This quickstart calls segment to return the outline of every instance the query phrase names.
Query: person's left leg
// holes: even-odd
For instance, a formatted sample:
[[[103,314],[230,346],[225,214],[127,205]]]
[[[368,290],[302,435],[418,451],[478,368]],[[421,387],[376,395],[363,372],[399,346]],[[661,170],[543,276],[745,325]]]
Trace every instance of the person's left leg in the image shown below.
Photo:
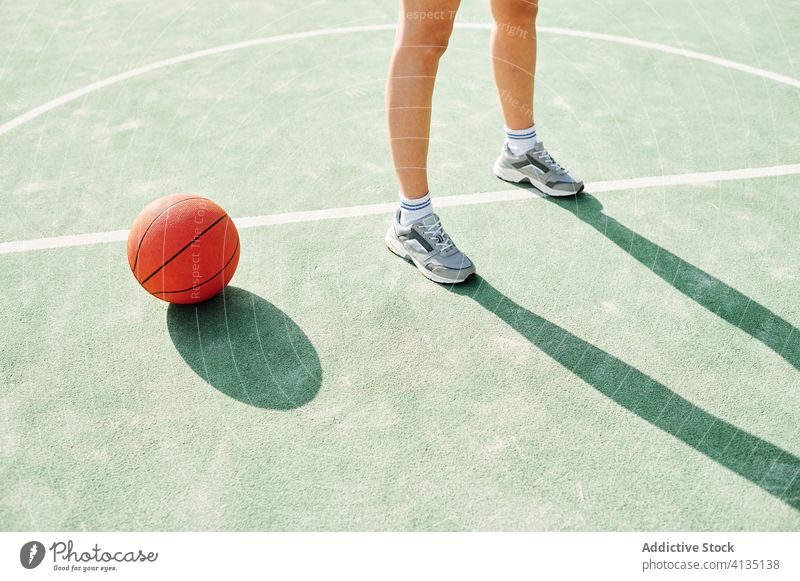
[[[528,181],[536,188],[549,195],[558,196],[573,195],[583,190],[583,183],[553,160],[538,138],[534,121],[534,91],[537,44],[535,23],[538,12],[538,0],[491,0],[491,7],[494,24],[491,46],[493,72],[505,120],[506,140],[501,154],[493,168],[494,173],[503,180],[514,182]]]

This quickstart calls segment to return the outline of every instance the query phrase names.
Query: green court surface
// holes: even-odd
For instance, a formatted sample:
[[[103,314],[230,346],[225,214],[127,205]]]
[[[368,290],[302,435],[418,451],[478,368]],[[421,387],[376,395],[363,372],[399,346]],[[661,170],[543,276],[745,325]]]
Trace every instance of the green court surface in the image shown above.
[[[33,242],[44,238],[125,230],[149,200],[183,190],[211,197],[237,218],[393,202],[397,196],[384,125],[383,92],[397,2],[179,2],[0,2],[0,192],[3,204],[0,253],[0,529],[14,530],[800,530],[800,320],[798,243],[800,168],[799,12],[794,1],[541,1],[536,111],[540,135],[562,163],[591,183],[583,197],[555,202],[531,194],[512,201],[490,193],[474,206],[452,196],[513,190],[489,171],[502,141],[502,118],[490,74],[486,4],[465,3],[437,84],[430,161],[432,190],[450,234],[476,262],[480,277],[456,289],[430,283],[382,246],[388,213],[369,213],[240,229],[243,257],[226,295],[196,307],[169,306],[145,294],[131,275],[121,240],[37,250]],[[34,108],[114,75],[196,51],[278,35],[287,36],[160,66],[80,94],[25,119]],[[721,180],[689,175],[730,170]],[[574,31],[645,41],[624,43]]]

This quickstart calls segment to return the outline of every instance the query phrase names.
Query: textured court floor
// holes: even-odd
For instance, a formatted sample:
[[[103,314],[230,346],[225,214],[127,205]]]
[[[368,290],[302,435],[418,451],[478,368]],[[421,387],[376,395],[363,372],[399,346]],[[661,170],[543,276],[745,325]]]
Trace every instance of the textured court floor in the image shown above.
[[[523,199],[441,207],[449,232],[477,264],[481,278],[456,290],[432,284],[388,253],[381,243],[389,216],[373,213],[242,229],[242,258],[227,294],[195,308],[168,306],[142,292],[128,269],[123,241],[37,249],[42,239],[125,230],[145,203],[168,192],[189,191],[211,197],[238,218],[393,202],[396,195],[384,126],[383,93],[396,2],[281,2],[233,6],[221,1],[0,3],[0,194],[3,206],[0,240],[0,528],[8,530],[794,530],[800,529],[800,258],[798,254],[800,131],[799,14],[793,1],[638,2],[541,1],[536,113],[541,136],[560,161],[591,183],[606,183],[576,200]],[[432,191],[438,198],[508,190],[489,170],[502,140],[502,120],[488,65],[488,7],[471,3],[463,8],[436,90],[430,164]],[[92,83],[203,49],[277,36],[281,38],[183,59],[92,89]],[[728,179],[711,181],[686,174],[729,170]],[[628,43],[593,37],[585,32],[639,40]],[[664,175],[683,176],[673,185],[657,184]]]

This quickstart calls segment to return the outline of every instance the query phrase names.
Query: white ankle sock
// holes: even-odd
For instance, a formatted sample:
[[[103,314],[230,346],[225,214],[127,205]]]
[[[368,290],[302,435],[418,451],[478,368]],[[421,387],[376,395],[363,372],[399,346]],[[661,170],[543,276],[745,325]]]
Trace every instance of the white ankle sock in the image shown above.
[[[520,130],[512,130],[505,126],[506,142],[513,155],[517,156],[521,155],[534,148],[538,141],[535,124],[528,128]]]
[[[408,199],[400,192],[400,221],[401,225],[406,226],[433,213],[433,208],[430,193],[426,193],[424,197],[416,199]]]

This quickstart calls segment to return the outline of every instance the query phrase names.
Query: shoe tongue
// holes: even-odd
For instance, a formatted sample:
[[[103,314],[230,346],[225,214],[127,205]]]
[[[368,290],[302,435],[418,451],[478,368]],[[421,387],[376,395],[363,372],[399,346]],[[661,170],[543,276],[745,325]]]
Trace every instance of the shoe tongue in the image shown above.
[[[534,147],[527,151],[525,155],[527,156],[531,156],[540,154],[544,149],[543,143],[539,141],[534,146]]]
[[[426,226],[430,226],[434,224],[439,221],[439,220],[438,216],[434,213],[432,213],[420,220],[420,223]]]

